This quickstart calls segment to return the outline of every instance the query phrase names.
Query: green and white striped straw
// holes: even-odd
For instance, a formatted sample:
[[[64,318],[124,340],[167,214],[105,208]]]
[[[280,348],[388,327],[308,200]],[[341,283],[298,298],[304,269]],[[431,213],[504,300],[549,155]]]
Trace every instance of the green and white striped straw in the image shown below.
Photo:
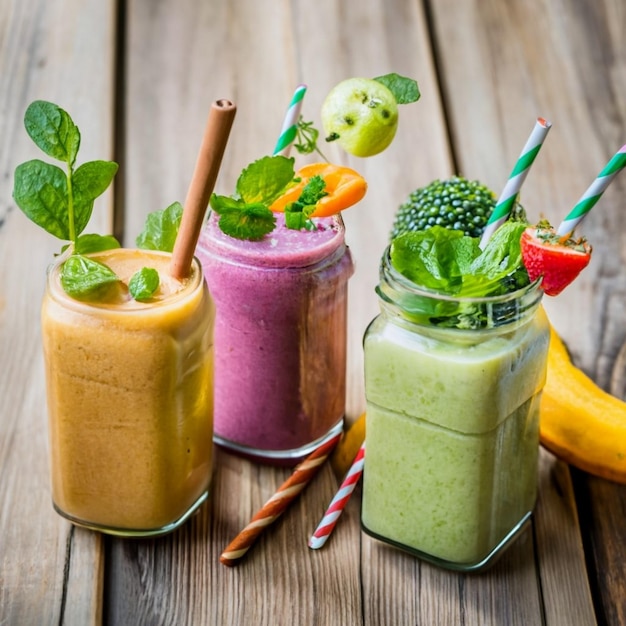
[[[484,248],[491,236],[508,218],[512,210],[521,187],[551,127],[551,123],[542,118],[537,118],[535,125],[507,182],[485,227],[480,243],[480,247]]]
[[[617,175],[626,165],[626,144],[620,148],[620,149],[611,159],[589,187],[574,207],[561,223],[557,229],[557,233],[563,240],[568,238],[597,202],[608,186]]]
[[[297,134],[297,125],[299,118],[303,99],[307,89],[306,85],[302,84],[297,87],[289,104],[276,146],[274,150],[273,155],[289,156],[290,151]]]

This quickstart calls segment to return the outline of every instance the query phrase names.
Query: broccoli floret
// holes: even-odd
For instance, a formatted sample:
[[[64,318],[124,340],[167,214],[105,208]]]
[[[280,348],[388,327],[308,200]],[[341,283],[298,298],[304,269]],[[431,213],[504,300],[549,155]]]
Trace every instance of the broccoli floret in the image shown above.
[[[443,181],[436,180],[424,187],[413,191],[406,202],[400,206],[396,214],[391,235],[392,239],[407,231],[425,230],[435,225],[463,232],[470,237],[480,237],[489,218],[496,204],[496,196],[491,190],[477,181],[472,181],[457,176]]]

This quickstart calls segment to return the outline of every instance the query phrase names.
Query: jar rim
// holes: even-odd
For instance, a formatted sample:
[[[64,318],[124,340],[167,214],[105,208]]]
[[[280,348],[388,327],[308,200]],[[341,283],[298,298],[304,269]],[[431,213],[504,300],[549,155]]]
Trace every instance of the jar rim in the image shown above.
[[[112,303],[77,299],[66,293],[60,282],[60,268],[71,254],[69,247],[66,252],[55,259],[47,268],[46,285],[47,292],[53,299],[78,312],[99,313],[109,315],[145,315],[148,310],[161,310],[168,307],[177,306],[181,300],[191,297],[204,287],[204,279],[200,261],[194,256],[192,260],[193,270],[190,277],[180,290],[161,300],[150,300],[143,302],[133,301],[137,306],[130,307]],[[110,254],[125,254],[139,252],[152,256],[171,258],[171,253],[162,251],[132,248],[117,248],[88,254],[84,256],[106,256]]]

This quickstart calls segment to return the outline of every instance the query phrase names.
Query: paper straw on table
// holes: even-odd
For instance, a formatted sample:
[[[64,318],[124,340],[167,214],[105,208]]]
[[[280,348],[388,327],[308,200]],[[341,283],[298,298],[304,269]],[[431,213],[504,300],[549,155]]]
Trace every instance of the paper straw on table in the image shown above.
[[[181,222],[174,246],[170,263],[170,274],[177,279],[186,278],[189,274],[196,246],[210,197],[215,184],[236,111],[236,106],[228,100],[222,99],[212,103],[196,164],[185,202]]]
[[[234,565],[246,554],[263,530],[273,523],[287,508],[317,473],[332,451],[341,437],[340,432],[322,444],[301,462],[295,469],[291,476],[280,486],[278,490],[253,517],[247,526],[237,535],[220,556],[220,562],[225,565],[230,566]]]
[[[557,234],[563,239],[567,239],[586,216],[599,199],[611,182],[626,165],[626,144],[620,148],[620,149],[611,159],[589,187],[574,207],[561,223],[557,230]]]
[[[365,442],[363,442],[338,491],[331,501],[320,523],[309,540],[308,545],[311,549],[319,549],[324,545],[329,537],[338,521],[358,482],[363,471],[365,452]]]
[[[306,85],[302,84],[297,87],[294,93],[286,113],[282,128],[281,127],[280,135],[273,153],[274,155],[289,156],[290,151],[297,134],[297,125],[299,118],[303,99],[307,89]]]
[[[480,247],[484,248],[488,241],[496,230],[508,219],[522,185],[551,127],[551,123],[542,118],[537,118],[535,125],[517,161],[486,225],[480,243]]]

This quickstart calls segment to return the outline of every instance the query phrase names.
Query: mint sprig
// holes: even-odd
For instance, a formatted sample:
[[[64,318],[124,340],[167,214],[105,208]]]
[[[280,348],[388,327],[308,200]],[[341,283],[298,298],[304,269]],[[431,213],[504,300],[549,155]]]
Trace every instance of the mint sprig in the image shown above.
[[[236,193],[232,196],[212,195],[210,201],[211,209],[219,216],[218,227],[226,234],[232,237],[245,240],[259,240],[274,229],[276,220],[269,207],[293,180],[295,174],[294,167],[294,159],[278,156],[264,157],[248,165],[241,173],[236,184]]]

